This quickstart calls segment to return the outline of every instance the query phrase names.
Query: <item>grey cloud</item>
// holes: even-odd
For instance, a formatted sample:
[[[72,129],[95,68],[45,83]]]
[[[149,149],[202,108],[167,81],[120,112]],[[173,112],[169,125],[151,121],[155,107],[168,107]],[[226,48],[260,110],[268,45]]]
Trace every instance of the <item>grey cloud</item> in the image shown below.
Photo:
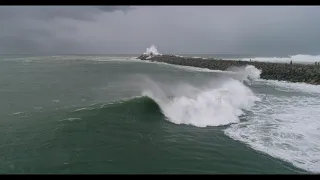
[[[103,11],[109,12],[120,11],[126,12],[131,9],[133,9],[133,7],[129,6],[97,6],[97,8]]]
[[[82,6],[74,7],[65,6],[67,7],[59,6],[41,6],[37,7],[27,6],[26,7],[20,6],[12,6],[14,7],[8,6],[10,7],[0,7],[0,19],[4,19],[23,18],[37,19],[44,20],[49,20],[63,18],[68,18],[78,20],[93,20],[95,15],[101,13],[98,8],[92,7],[86,7]]]
[[[201,53],[212,54],[216,53],[249,54],[264,56],[281,56],[299,54],[320,54],[318,47],[320,40],[318,33],[320,29],[320,23],[318,19],[320,12],[320,7],[292,6],[288,7],[264,6],[259,7],[231,6],[170,6],[144,6],[140,7],[122,6],[103,6],[51,7],[29,6],[25,7],[0,7],[0,53],[84,53],[141,53],[152,44],[156,44],[160,52],[169,53],[190,53],[194,54]]]
[[[76,38],[74,39],[67,37],[71,34],[77,31],[77,28],[72,24],[80,21],[94,21],[96,16],[104,12],[98,8],[93,6],[91,7],[80,6],[76,7],[57,7],[53,6],[35,7],[29,6],[23,7],[0,7],[0,22],[2,26],[0,29],[0,53],[73,53],[84,52],[91,49],[80,44]],[[123,10],[127,8],[113,7],[113,11],[118,9]]]

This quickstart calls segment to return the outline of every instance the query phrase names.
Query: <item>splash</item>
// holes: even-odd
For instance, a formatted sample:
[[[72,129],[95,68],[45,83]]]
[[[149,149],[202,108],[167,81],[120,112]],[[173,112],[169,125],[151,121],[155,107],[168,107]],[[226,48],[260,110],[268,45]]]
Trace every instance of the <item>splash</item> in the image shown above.
[[[151,45],[148,49],[147,47],[145,54],[144,52],[144,55],[152,56],[155,55],[161,55],[158,51],[155,45]]]
[[[189,84],[184,84],[165,86],[160,86],[152,80],[145,78],[145,85],[147,85],[142,95],[150,98],[157,102],[160,107],[162,112],[171,123],[180,124],[192,125],[197,127],[218,126],[241,122],[240,121],[239,116],[244,114],[244,110],[248,110],[260,99],[254,95],[250,89],[239,81],[230,78],[226,81],[215,80],[209,83],[209,85],[201,87],[195,87]]]
[[[260,76],[262,71],[256,68],[255,66],[251,65],[246,65],[248,66],[236,67],[231,67],[227,69],[227,71],[236,73],[236,75],[240,77],[241,80],[256,80],[260,79]]]

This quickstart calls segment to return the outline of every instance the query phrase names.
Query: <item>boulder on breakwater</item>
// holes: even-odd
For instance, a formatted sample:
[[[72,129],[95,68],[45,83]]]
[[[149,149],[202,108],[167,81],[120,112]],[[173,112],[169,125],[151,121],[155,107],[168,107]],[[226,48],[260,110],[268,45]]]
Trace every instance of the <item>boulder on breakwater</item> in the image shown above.
[[[277,80],[281,81],[298,82],[302,82],[312,84],[320,85],[320,66],[318,63],[312,64],[298,64],[290,62],[291,63],[281,63],[261,62],[251,61],[229,60],[206,59],[200,58],[196,58],[184,57],[172,55],[154,55],[152,56],[144,54],[140,56],[139,55],[138,59],[143,60],[147,60],[151,61],[162,62],[177,65],[190,66],[194,67],[205,68],[215,70],[225,70],[230,67],[239,67],[248,65],[252,65],[261,70],[262,72],[260,76],[262,79]]]

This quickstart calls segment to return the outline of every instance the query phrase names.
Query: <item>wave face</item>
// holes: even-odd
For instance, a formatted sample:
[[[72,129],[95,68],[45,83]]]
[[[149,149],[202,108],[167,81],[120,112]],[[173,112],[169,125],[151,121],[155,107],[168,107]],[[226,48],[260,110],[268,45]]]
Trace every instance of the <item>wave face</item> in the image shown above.
[[[193,125],[199,127],[218,126],[241,122],[240,121],[239,117],[244,114],[244,110],[249,110],[260,98],[256,97],[252,91],[249,88],[239,81],[231,78],[222,80],[216,79],[201,87],[196,87],[189,84],[181,84],[168,86],[164,85],[160,86],[155,82],[144,76],[144,90],[142,95],[150,98],[157,102],[162,112],[169,121],[176,124],[182,124]]]

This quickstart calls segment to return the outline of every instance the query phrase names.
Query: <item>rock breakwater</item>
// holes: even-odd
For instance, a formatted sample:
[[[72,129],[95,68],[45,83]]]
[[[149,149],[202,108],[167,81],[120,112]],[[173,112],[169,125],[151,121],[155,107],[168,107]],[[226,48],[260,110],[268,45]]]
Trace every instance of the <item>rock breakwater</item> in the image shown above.
[[[283,63],[260,62],[252,61],[228,60],[207,59],[199,58],[195,58],[185,57],[170,55],[158,55],[152,56],[142,55],[137,58],[143,60],[147,60],[151,61],[162,62],[176,65],[189,66],[195,67],[204,68],[215,70],[225,70],[231,67],[239,67],[248,65],[252,65],[261,70],[262,72],[260,76],[263,79],[277,80],[282,81],[297,82],[301,82],[311,84],[320,85],[320,65],[317,63],[313,64],[309,64]]]

